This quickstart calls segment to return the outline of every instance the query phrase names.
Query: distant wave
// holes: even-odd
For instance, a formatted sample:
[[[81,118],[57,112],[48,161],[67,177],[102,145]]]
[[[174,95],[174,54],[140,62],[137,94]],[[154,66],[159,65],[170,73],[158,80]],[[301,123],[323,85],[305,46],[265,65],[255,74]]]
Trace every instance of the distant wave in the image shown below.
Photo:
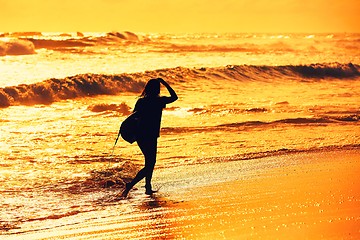
[[[37,36],[39,37],[44,35],[40,32],[6,32],[1,34],[0,33],[0,38],[3,37],[13,37],[11,38],[20,37],[33,37]]]
[[[322,64],[318,63],[319,64],[301,65],[269,66],[234,65],[230,65],[222,68],[221,67],[215,68],[203,68],[191,70],[191,77],[199,77],[213,79],[222,79],[245,80],[267,80],[272,81],[278,79],[288,79],[290,78],[299,80],[300,79],[304,80],[329,79],[338,79],[355,78],[360,76],[360,66],[350,63],[346,64],[334,63],[326,63]]]
[[[270,122],[252,121],[249,122],[235,123],[219,125],[216,127],[232,127],[251,126],[267,125],[271,124],[273,125],[276,124],[293,124],[291,125],[298,124],[317,124],[347,122],[356,122],[360,121],[360,115],[358,114],[350,114],[352,115],[340,116],[324,116],[320,117],[304,118],[295,118],[283,119]]]
[[[354,65],[350,63],[348,64],[342,64],[335,63],[331,64],[313,64],[309,65],[293,66],[279,67],[280,72],[284,71],[285,75],[289,71],[299,75],[303,77],[310,78],[324,78],[328,77],[337,78],[348,78],[360,76],[360,69],[358,65]]]
[[[310,51],[312,54],[321,53],[321,47],[305,44],[303,48],[284,40],[284,35],[261,34],[263,36],[236,34],[224,35],[220,35],[220,40],[218,35],[206,34],[197,34],[195,39],[212,39],[212,42],[197,41],[193,41],[195,35],[187,36],[182,36],[162,34],[155,36],[153,35],[139,34],[127,31],[122,32],[94,33],[80,33],[82,32],[64,33],[18,32],[6,33],[0,34],[0,38],[9,38],[17,40],[25,40],[33,43],[36,49],[40,48],[64,52],[71,51],[72,53],[91,54],[98,51],[83,50],[87,47],[96,46],[104,47],[102,46],[120,47],[118,48],[125,52],[128,45],[140,47],[136,48],[141,52],[172,53],[201,52],[241,52],[253,54],[295,53],[301,51]],[[355,33],[353,36],[340,39],[334,39],[332,43],[335,47],[339,47],[343,50],[354,51],[358,51],[358,37]],[[332,38],[319,35],[317,37],[320,42],[326,39],[326,43]],[[292,35],[291,38],[303,40],[307,35]],[[255,39],[263,38],[267,41],[243,41],[250,38]],[[182,41],[174,41],[174,36],[180,39]],[[131,47],[128,51],[134,51],[135,47]],[[224,38],[232,41],[222,41],[223,37]],[[75,50],[70,48],[77,48]]]
[[[113,32],[107,33],[107,37],[111,36],[114,37],[119,38],[124,40],[137,41],[142,40],[142,38],[136,34],[132,32],[126,31],[124,32]]]
[[[83,74],[65,78],[66,79],[50,79],[39,83],[0,88],[0,107],[6,107],[16,105],[50,104],[54,102],[62,100],[101,95],[114,95],[126,92],[140,92],[146,81],[151,78],[160,77],[164,77],[172,81],[172,84],[185,84],[189,80],[203,79],[211,81],[216,81],[226,79],[240,81],[266,81],[271,82],[277,80],[295,79],[301,81],[310,81],[322,79],[350,79],[360,77],[360,66],[351,63],[347,64],[332,63],[330,64],[325,64],[274,66],[255,66],[241,65],[211,68],[185,68],[181,67],[148,71],[142,73],[138,73],[114,75],[92,74]],[[261,108],[247,109],[248,112],[266,112],[268,109]],[[198,112],[202,109],[194,109],[194,112]]]
[[[244,44],[233,46],[201,45],[191,45],[169,44],[164,44],[164,43],[160,46],[160,45],[156,46],[159,48],[150,51],[155,52],[165,53],[184,52],[248,52],[255,53],[264,52],[264,51],[254,44]]]
[[[82,32],[72,33],[64,33],[51,35],[43,34],[40,32],[17,32],[0,34],[0,38],[5,37],[20,40],[25,40],[33,43],[36,49],[48,49],[54,51],[58,51],[65,52],[70,50],[74,53],[84,53],[83,49],[86,47],[95,46],[128,46],[129,44],[141,46],[145,46],[145,48],[139,48],[143,51],[162,53],[193,52],[244,52],[257,54],[261,54],[269,52],[292,52],[297,50],[291,46],[281,41],[273,43],[262,44],[248,43],[228,44],[222,43],[202,44],[195,44],[189,39],[183,43],[174,43],[171,37],[162,36],[161,38],[153,38],[127,31],[122,32],[112,32],[90,35],[85,36]],[[72,48],[77,48],[78,51],[74,51]],[[91,51],[86,51],[86,53],[91,54]],[[126,51],[126,49],[121,48]]]
[[[360,66],[351,63],[347,64],[334,63],[324,64],[317,63],[319,64],[301,65],[272,66],[232,66],[234,67],[228,66],[228,68],[232,70],[235,75],[240,75],[244,78],[255,79],[267,77],[270,79],[277,78],[283,78],[296,77],[317,79],[332,78],[352,78],[360,76]]]
[[[91,40],[87,40],[69,39],[63,40],[43,39],[28,39],[28,41],[32,42],[34,45],[36,49],[42,48],[51,49],[53,50],[66,48],[73,47],[83,47],[96,45]]]
[[[65,33],[53,36],[48,36],[44,35],[40,32],[17,32],[0,34],[0,56],[13,55],[20,55],[35,54],[37,49],[46,49],[65,52],[71,50],[74,52],[72,48],[78,48],[82,49],[85,47],[101,45],[107,45],[120,44],[130,42],[148,42],[147,38],[128,31],[123,32],[111,32],[107,33],[102,36],[84,36],[82,32],[77,32],[76,35]],[[1,41],[1,38],[12,39],[9,41]],[[82,51],[78,51],[80,54]]]
[[[85,36],[81,33],[77,33],[76,37],[71,35],[63,35],[64,39],[48,39],[28,38],[29,41],[33,42],[36,48],[43,48],[55,50],[64,51],[64,48],[79,47],[83,47],[101,45],[107,45],[120,44],[130,42],[139,42],[145,39],[139,36],[134,33],[127,31],[123,32],[111,32],[107,33],[103,36]]]
[[[3,41],[0,40],[0,56],[13,55],[24,55],[35,54],[35,46],[31,41],[18,39],[17,40]]]
[[[166,127],[162,129],[163,133],[168,134],[175,134],[193,132],[210,132],[221,129],[223,131],[243,131],[247,129],[259,128],[276,125],[280,126],[293,125],[308,125],[310,124],[315,125],[347,123],[360,122],[360,114],[348,114],[350,115],[334,116],[326,116],[307,118],[294,118],[282,119],[270,122],[258,121],[251,121],[223,124],[215,126],[195,127]]]

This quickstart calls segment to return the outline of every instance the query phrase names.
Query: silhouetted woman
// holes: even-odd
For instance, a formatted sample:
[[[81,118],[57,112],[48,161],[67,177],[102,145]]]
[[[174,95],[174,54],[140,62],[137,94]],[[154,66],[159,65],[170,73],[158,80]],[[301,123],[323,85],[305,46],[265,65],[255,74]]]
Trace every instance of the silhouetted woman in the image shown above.
[[[131,182],[126,184],[126,187],[122,193],[122,197],[126,197],[133,186],[145,177],[145,182],[146,194],[150,195],[155,192],[152,188],[151,181],[156,160],[157,146],[157,139],[159,136],[162,113],[163,108],[168,104],[177,100],[178,98],[174,90],[161,78],[149,80],[146,85],[135,106],[134,111],[138,112],[139,116],[139,126],[136,141],[145,158],[145,166],[138,172],[136,176]],[[169,97],[160,96],[160,84],[163,84],[167,89],[171,96]]]

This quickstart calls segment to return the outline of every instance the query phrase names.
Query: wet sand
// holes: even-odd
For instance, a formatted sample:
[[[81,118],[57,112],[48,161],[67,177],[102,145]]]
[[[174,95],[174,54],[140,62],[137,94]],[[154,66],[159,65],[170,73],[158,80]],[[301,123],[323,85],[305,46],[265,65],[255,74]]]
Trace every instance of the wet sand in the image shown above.
[[[52,219],[38,223],[29,223],[23,227],[23,233],[1,236],[2,239],[169,239],[327,239],[360,239],[360,186],[358,181],[360,173],[360,149],[352,150],[341,150],[294,153],[249,160],[226,162],[203,165],[194,165],[163,169],[157,169],[155,179],[162,187],[159,192],[152,197],[145,196],[141,187],[131,192],[129,199],[106,204],[103,209],[96,212],[83,213],[59,219]]]
[[[187,238],[202,239],[321,239],[360,239],[360,186],[358,181],[360,174],[360,157],[359,152],[353,154],[341,152],[328,152],[324,153],[301,154],[296,156],[294,160],[305,159],[304,163],[298,162],[294,165],[271,169],[261,172],[256,176],[243,180],[227,182],[208,187],[198,188],[190,193],[195,194],[194,200],[188,202],[182,213],[184,220],[180,221],[184,227],[181,235]]]

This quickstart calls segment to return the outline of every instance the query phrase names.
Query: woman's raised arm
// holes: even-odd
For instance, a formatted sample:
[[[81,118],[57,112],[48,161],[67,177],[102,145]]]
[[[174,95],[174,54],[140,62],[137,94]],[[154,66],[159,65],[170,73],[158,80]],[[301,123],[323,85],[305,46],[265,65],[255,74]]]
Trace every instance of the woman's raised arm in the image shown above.
[[[177,94],[176,93],[164,79],[160,78],[158,78],[159,82],[165,86],[170,94],[170,97],[168,97],[168,102],[166,103],[171,103],[177,100],[178,98]]]

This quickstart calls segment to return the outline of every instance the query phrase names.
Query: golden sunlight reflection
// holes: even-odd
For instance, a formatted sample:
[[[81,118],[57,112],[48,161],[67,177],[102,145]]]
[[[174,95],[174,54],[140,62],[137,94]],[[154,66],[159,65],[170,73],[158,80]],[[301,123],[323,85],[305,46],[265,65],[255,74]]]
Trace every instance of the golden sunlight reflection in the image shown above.
[[[255,1],[156,0],[148,1],[91,0],[53,1],[0,0],[1,10],[0,21],[4,23],[0,37],[0,239],[246,239],[269,238],[360,239],[359,198],[360,92],[359,20],[360,5],[354,0],[299,1],[295,0]],[[120,124],[132,113],[146,82],[162,77],[178,94],[177,101],[165,107],[162,115],[160,136],[157,143],[157,153],[152,188],[158,191],[149,197],[140,181],[124,199],[123,190],[144,165],[144,155],[137,143],[130,144],[118,136]],[[166,85],[160,89],[160,96],[174,95]]]
[[[183,229],[183,237],[201,239],[216,239],[220,238],[231,239],[246,238],[250,236],[254,238],[291,238],[295,236],[302,238],[317,236],[328,237],[341,235],[340,232],[349,232],[349,236],[355,237],[359,234],[356,230],[358,225],[358,217],[356,212],[349,209],[360,209],[360,205],[357,200],[360,196],[360,189],[355,190],[353,186],[360,171],[358,163],[354,159],[356,155],[335,153],[323,153],[287,156],[285,160],[301,161],[300,165],[276,167],[263,171],[257,169],[254,173],[257,177],[244,179],[194,189],[188,196],[193,200],[186,203],[180,204],[178,213],[181,217],[177,222],[178,227]],[[327,164],[321,157],[331,157],[332,164]],[[348,164],[343,164],[344,159]]]

